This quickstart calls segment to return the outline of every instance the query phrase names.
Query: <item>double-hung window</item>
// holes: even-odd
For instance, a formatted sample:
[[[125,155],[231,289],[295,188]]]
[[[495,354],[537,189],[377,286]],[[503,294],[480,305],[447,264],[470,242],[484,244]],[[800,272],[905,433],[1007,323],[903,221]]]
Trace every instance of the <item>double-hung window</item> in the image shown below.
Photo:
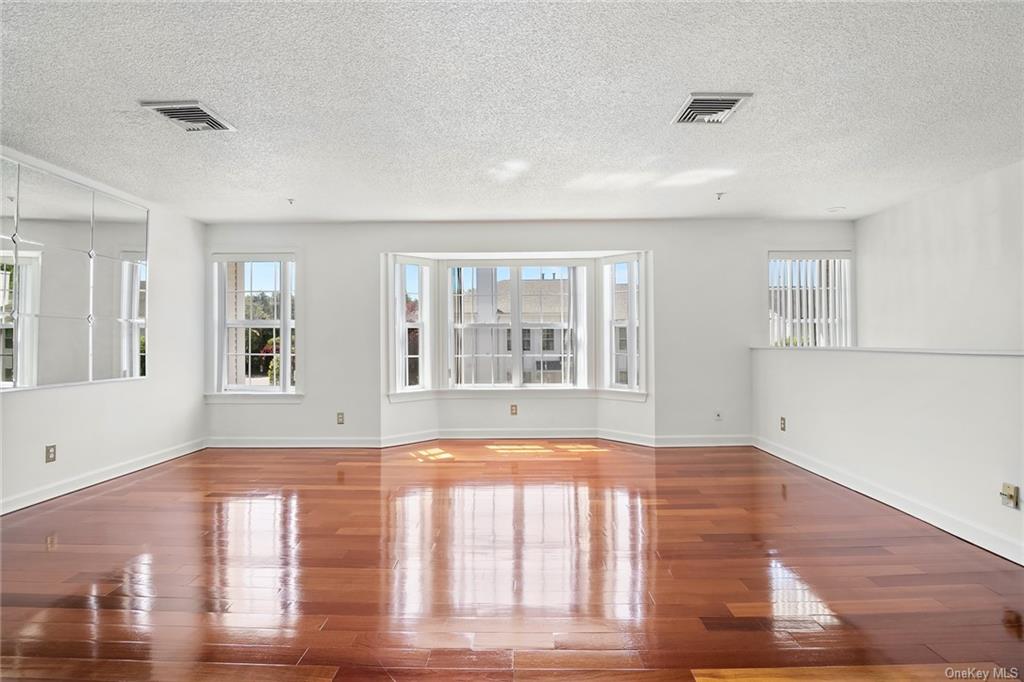
[[[428,332],[430,314],[429,303],[430,267],[424,263],[401,259],[397,259],[394,267],[396,300],[393,307],[395,312],[396,348],[394,374],[397,391],[412,391],[430,388],[430,357],[431,344]]]
[[[606,261],[603,266],[604,294],[604,346],[606,350],[604,361],[605,384],[610,388],[630,390],[641,390],[642,360],[641,318],[642,314],[640,281],[641,263],[639,255],[635,254],[627,257],[618,257]]]
[[[580,370],[581,319],[584,310],[582,292],[585,268],[567,264],[508,264],[466,265],[452,263],[448,269],[449,298],[448,307],[449,331],[449,385],[454,388],[477,387],[561,386],[575,387],[586,381]]]
[[[215,267],[217,317],[219,321],[217,382],[219,391],[245,391],[294,392],[296,384],[295,262],[292,256],[255,256],[246,258],[218,260]]]
[[[15,266],[12,250],[9,257],[0,252],[0,386],[8,387],[14,385],[14,339],[15,327],[13,314],[14,310],[14,290]]]
[[[492,385],[513,385],[515,376],[513,359],[517,347],[513,343],[513,301],[516,282],[513,278],[513,268],[506,266],[456,266],[449,269],[450,289],[450,373],[452,386]]]
[[[147,265],[144,261],[123,260],[121,264],[122,274],[121,278],[120,309],[121,346],[120,351],[121,377],[146,376],[146,309]],[[128,254],[125,256],[134,256],[137,254]]]
[[[852,262],[849,252],[808,252],[776,253],[769,253],[768,274],[768,307],[769,345],[784,347],[846,347],[852,345],[853,334],[851,294],[851,276]]]

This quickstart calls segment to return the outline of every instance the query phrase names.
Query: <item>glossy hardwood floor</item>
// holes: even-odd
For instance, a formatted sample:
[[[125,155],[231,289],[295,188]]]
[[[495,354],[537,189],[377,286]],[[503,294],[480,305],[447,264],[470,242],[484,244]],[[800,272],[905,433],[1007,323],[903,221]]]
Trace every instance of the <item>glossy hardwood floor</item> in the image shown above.
[[[1024,569],[894,510],[750,448],[648,449],[601,441],[454,441],[383,450],[208,450],[2,517],[2,666],[4,679],[133,680],[574,680],[946,679],[945,670],[1024,664]]]

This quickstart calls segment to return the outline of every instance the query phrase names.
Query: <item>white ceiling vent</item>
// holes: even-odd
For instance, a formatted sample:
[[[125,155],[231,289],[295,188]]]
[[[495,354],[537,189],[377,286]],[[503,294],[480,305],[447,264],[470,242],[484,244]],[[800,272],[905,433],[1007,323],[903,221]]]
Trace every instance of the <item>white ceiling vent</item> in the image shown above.
[[[141,106],[152,110],[167,118],[173,123],[189,132],[208,131],[235,131],[234,127],[221,118],[208,107],[197,101],[192,100],[188,101],[146,101],[140,102]]]
[[[692,93],[675,119],[675,123],[700,123],[719,124],[724,123],[743,101],[751,97],[753,93]]]

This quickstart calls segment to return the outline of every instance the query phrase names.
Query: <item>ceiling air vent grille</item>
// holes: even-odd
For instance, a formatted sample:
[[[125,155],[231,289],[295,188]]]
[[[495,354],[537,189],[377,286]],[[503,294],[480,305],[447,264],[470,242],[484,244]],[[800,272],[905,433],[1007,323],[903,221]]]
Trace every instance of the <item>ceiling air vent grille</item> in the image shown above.
[[[235,131],[234,127],[221,118],[208,107],[197,101],[182,101],[140,102],[141,106],[156,112],[188,132],[209,131]]]
[[[719,124],[724,123],[737,108],[747,99],[752,96],[752,93],[692,93],[683,108],[676,118],[676,123],[698,123]]]

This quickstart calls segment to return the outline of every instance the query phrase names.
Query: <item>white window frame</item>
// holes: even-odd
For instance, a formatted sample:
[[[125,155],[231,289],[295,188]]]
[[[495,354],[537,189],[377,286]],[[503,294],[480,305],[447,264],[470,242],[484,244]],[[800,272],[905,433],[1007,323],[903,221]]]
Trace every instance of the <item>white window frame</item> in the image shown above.
[[[855,302],[855,255],[853,250],[781,250],[768,252],[765,262],[765,276],[762,281],[767,282],[768,325],[767,330],[767,346],[785,348],[848,348],[856,345]],[[785,286],[778,288],[772,285],[771,264],[773,260],[806,261],[834,260],[840,262],[839,279],[834,287],[814,286],[808,277],[793,279],[790,273],[784,278]],[[784,333],[786,339],[794,339],[796,343],[777,343],[778,338]],[[778,305],[787,311],[785,316],[777,316],[773,313]],[[830,311],[837,312],[836,316],[829,315]]]
[[[34,310],[41,285],[41,275],[42,251],[25,249],[11,243],[11,248],[0,251],[2,255],[13,258],[15,265],[14,272],[19,284],[14,287],[14,315],[9,323],[0,323],[4,328],[13,329],[14,339],[14,382],[0,382],[0,388],[8,389],[19,388],[31,388],[36,386],[38,365],[37,361],[38,347],[37,340],[38,324],[35,317],[18,314],[19,310]]]
[[[146,311],[138,304],[141,293],[142,272],[146,270],[147,297],[148,306],[148,265],[143,259],[144,255],[137,252],[122,252],[121,257],[122,274],[119,307],[120,311],[121,335],[120,361],[122,377],[141,377],[141,364],[140,342],[146,328]]]
[[[445,320],[444,349],[442,360],[443,385],[453,391],[494,390],[570,390],[587,389],[589,385],[588,306],[588,276],[593,264],[593,259],[570,258],[532,259],[471,259],[443,260],[438,262],[439,278],[443,276],[443,314],[441,319]],[[510,268],[511,324],[507,327],[503,324],[492,325],[502,329],[509,328],[512,341],[511,359],[512,365],[512,383],[470,384],[455,384],[453,367],[455,321],[451,303],[453,295],[450,273],[452,268]],[[576,293],[573,312],[576,318],[574,345],[575,383],[541,384],[523,383],[522,368],[523,357],[522,334],[524,329],[541,328],[551,323],[522,323],[520,307],[521,270],[527,267],[570,267],[576,280],[573,284]]]
[[[646,256],[645,252],[628,252],[600,259],[602,302],[600,319],[601,339],[601,384],[603,389],[633,393],[646,393],[647,323],[647,278]],[[623,384],[616,381],[615,365],[616,347],[615,327],[619,326],[613,318],[615,277],[614,268],[617,263],[630,263],[627,291],[627,383]]]
[[[291,300],[294,293],[299,311],[305,310],[297,293],[292,291],[292,273],[295,272],[295,291],[304,291],[298,276],[302,269],[295,252],[258,253],[216,253],[211,255],[211,270],[213,274],[212,294],[214,337],[214,393],[221,394],[293,395],[301,393],[301,379],[306,370],[299,371],[293,387],[291,373],[291,329],[296,331],[296,346],[295,351],[297,368],[304,362],[301,340],[303,327],[298,317],[292,321]],[[261,320],[227,321],[226,316],[226,264],[232,262],[277,262],[280,266],[280,319],[276,320],[279,338],[278,351],[280,358],[280,380],[277,386],[228,385],[227,380],[227,328],[232,327],[261,327]],[[266,324],[265,328],[272,328],[273,324]]]
[[[389,346],[392,360],[389,373],[389,390],[391,394],[430,391],[433,386],[433,284],[436,261],[397,254],[390,254],[388,266],[388,289],[390,304]],[[407,264],[420,267],[419,287],[420,307],[419,323],[410,323],[405,320],[405,284],[404,271]],[[407,331],[411,328],[419,328],[419,383],[414,386],[406,385],[408,366]]]

